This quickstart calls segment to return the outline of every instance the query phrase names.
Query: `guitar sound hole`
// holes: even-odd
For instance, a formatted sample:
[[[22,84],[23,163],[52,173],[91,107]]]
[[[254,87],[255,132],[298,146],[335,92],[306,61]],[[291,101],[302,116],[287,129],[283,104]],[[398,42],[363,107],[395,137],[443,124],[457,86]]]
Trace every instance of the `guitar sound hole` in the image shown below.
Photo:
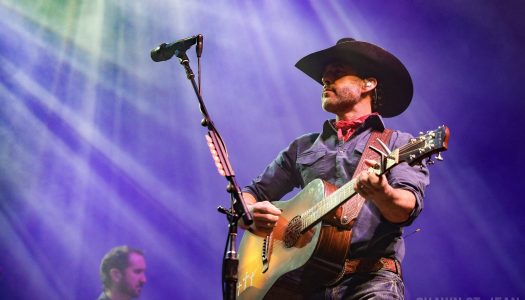
[[[301,220],[300,216],[295,216],[289,223],[286,229],[284,236],[284,242],[286,247],[289,248],[294,246],[297,242],[300,236],[301,232]]]

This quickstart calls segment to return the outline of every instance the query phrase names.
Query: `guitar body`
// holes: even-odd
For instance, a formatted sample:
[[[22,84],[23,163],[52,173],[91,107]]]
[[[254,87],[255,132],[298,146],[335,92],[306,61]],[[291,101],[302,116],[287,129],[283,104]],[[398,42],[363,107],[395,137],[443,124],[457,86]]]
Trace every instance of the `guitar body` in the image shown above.
[[[338,229],[332,226],[326,226],[319,222],[311,228],[300,234],[296,242],[292,245],[286,243],[290,222],[297,216],[302,214],[336,190],[336,187],[319,179],[315,179],[294,197],[288,201],[273,202],[275,206],[282,210],[280,218],[270,236],[258,236],[249,231],[245,232],[239,248],[239,257],[237,295],[238,299],[300,299],[299,291],[305,292],[313,288],[335,283],[343,274],[345,260],[349,246],[351,231]]]

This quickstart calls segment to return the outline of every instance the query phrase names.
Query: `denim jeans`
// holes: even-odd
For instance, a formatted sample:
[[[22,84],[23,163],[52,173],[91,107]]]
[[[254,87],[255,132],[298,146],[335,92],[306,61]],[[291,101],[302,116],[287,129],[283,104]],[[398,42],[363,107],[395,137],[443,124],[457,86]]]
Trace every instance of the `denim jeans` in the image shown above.
[[[307,296],[306,299],[317,300],[336,300],[343,299],[347,300],[368,299],[383,299],[387,300],[398,299],[404,299],[404,284],[402,278],[398,275],[389,271],[381,270],[380,271],[363,274],[355,274],[344,278],[338,285],[331,287],[319,290]]]

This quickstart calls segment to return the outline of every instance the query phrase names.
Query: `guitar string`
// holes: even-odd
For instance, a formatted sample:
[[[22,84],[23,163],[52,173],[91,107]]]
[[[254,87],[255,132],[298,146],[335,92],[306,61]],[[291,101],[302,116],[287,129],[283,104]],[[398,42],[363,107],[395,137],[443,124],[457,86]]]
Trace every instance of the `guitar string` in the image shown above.
[[[402,152],[411,151],[412,149],[416,150],[415,149],[421,148],[421,144],[425,144],[425,141],[419,141],[419,142],[411,144],[408,144],[403,146],[399,148],[398,148],[400,153]]]
[[[349,184],[355,181],[353,178],[351,181],[344,185],[322,201],[318,203],[300,215],[301,219],[305,219],[305,222],[302,222],[301,231],[310,226],[313,222],[318,220],[317,215],[324,215],[328,212],[336,207],[345,200],[357,194],[353,188],[353,184]]]
[[[320,214],[323,215],[334,208],[338,206],[344,200],[349,198],[356,194],[351,183],[355,181],[353,178],[351,181],[344,185],[322,201],[318,203],[306,211],[300,216],[306,220],[304,221],[301,230],[303,230],[317,220],[316,216]]]

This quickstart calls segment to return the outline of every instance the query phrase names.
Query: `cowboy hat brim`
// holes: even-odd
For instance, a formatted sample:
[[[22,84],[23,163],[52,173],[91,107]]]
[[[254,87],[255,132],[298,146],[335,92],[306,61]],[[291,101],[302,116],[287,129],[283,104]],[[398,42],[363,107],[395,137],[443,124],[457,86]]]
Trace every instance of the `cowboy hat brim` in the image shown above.
[[[381,102],[377,112],[384,117],[393,117],[402,113],[409,105],[412,99],[413,93],[413,86],[411,76],[400,60],[387,51],[375,45],[368,43],[347,38],[341,40],[334,46],[308,55],[299,60],[295,66],[309,76],[322,85],[322,78],[325,67],[332,63],[348,63],[355,68],[363,78],[372,77],[376,78],[381,86]]]

